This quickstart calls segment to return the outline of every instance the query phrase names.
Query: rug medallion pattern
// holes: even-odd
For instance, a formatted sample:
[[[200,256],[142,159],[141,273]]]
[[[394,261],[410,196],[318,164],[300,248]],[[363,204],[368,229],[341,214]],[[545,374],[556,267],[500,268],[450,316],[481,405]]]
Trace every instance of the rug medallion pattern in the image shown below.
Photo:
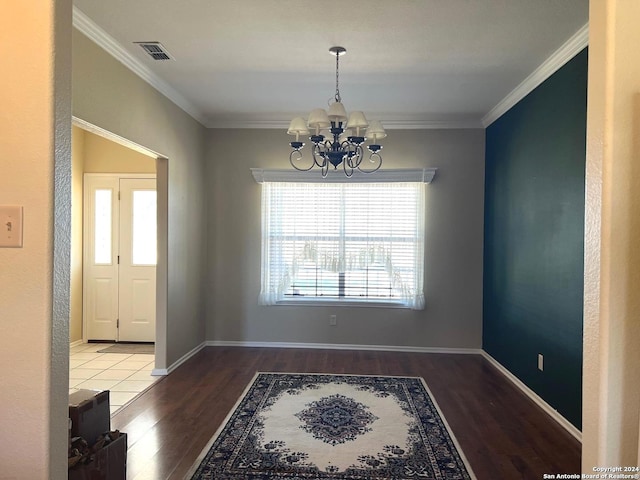
[[[421,378],[340,375],[259,373],[212,443],[191,478],[224,480],[293,479],[377,480],[416,479],[469,480],[473,478]]]
[[[310,403],[308,408],[294,415],[303,422],[300,427],[317,439],[333,445],[353,440],[358,436],[372,430],[368,425],[379,418],[370,413],[366,406],[340,394],[334,394]]]

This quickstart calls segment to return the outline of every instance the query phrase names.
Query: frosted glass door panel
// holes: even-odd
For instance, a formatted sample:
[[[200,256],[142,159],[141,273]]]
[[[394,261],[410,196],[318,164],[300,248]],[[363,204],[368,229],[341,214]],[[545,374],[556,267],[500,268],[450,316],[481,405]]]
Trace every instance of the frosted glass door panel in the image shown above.
[[[156,191],[142,190],[133,191],[132,259],[132,265],[156,265],[157,259],[157,224],[156,220],[157,216],[156,211],[157,207],[156,196]]]
[[[95,215],[94,219],[95,223],[94,234],[94,263],[98,265],[108,265],[112,263],[112,190],[108,189],[96,189],[94,201]]]

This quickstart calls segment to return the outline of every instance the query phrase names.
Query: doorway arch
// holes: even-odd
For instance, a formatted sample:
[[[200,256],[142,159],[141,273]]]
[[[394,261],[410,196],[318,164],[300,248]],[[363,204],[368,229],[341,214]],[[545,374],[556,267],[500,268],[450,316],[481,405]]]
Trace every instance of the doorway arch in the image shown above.
[[[157,211],[157,245],[158,253],[156,271],[156,319],[154,375],[164,375],[167,371],[167,319],[168,281],[168,158],[161,154],[77,117],[72,116],[73,124],[81,129],[97,135],[140,153],[155,159],[156,165]]]

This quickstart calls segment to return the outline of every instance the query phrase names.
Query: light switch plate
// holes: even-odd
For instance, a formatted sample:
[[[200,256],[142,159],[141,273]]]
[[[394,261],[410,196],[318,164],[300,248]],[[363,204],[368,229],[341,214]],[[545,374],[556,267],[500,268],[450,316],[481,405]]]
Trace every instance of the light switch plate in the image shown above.
[[[0,247],[19,248],[23,246],[23,206],[14,206],[0,205]]]

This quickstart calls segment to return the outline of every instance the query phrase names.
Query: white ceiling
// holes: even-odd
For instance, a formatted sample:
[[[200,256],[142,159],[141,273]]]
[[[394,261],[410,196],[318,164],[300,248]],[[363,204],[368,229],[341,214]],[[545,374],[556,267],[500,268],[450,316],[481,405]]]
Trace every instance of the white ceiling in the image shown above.
[[[335,91],[335,58],[327,52],[333,44],[347,47],[347,55],[340,57],[340,89],[346,110],[364,110],[368,118],[378,118],[388,125],[480,125],[487,114],[559,49],[584,29],[588,21],[588,0],[354,0],[350,1],[266,0],[74,0],[74,24],[110,46],[110,51],[124,49],[124,54],[169,96],[207,126],[281,125],[294,116],[306,116],[311,109],[325,107]],[[176,60],[157,62],[148,57],[135,41],[160,41]]]

